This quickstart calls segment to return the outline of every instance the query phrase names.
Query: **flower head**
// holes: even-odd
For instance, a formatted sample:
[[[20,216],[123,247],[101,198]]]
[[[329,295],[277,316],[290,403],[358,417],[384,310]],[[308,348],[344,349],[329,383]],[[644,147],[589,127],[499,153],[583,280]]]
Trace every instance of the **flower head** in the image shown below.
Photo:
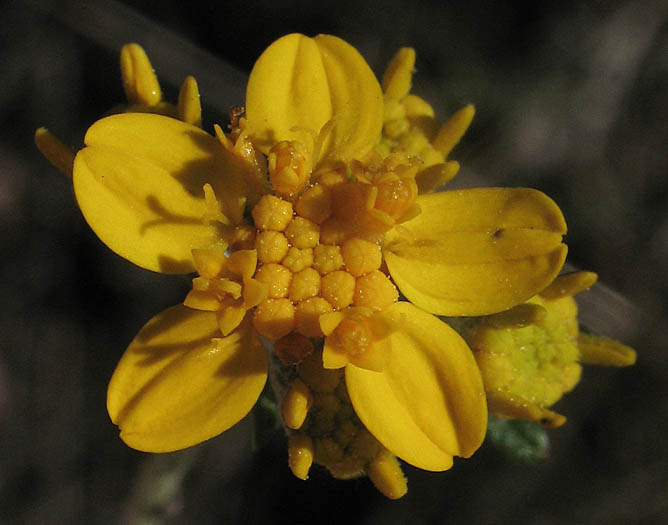
[[[248,82],[245,113],[234,109],[228,134],[216,125],[213,136],[200,129],[199,98],[194,80],[184,82],[177,109],[162,103],[158,84],[142,49],[131,44],[122,51],[122,71],[130,112],[103,118],[90,127],[70,169],[77,200],[86,220],[104,243],[121,256],[146,269],[164,273],[198,273],[184,302],[159,314],[143,327],[123,355],[108,388],[108,411],[128,446],[159,453],[192,446],[227,430],[250,411],[263,390],[270,368],[260,340],[271,341],[272,369],[290,442],[290,467],[298,477],[305,478],[313,460],[326,466],[334,476],[345,478],[365,473],[388,497],[400,497],[407,490],[396,457],[425,470],[448,470],[455,456],[470,457],[483,442],[488,414],[482,379],[473,355],[461,336],[435,316],[491,315],[526,301],[549,284],[561,268],[567,251],[560,239],[567,229],[561,212],[552,200],[536,190],[491,188],[428,193],[454,175],[459,165],[445,159],[474,116],[469,105],[439,129],[429,104],[409,93],[415,52],[402,49],[390,64],[381,86],[360,54],[343,40],[326,34],[311,38],[294,34],[277,39],[258,59]],[[60,150],[54,138],[43,133],[37,139],[50,160]]]
[[[581,374],[581,363],[614,366],[628,366],[635,363],[635,352],[628,347],[612,340],[580,332],[577,319],[577,305],[572,296],[587,289],[595,283],[597,276],[591,272],[574,272],[561,275],[548,287],[528,301],[502,313],[484,317],[449,321],[466,339],[474,353],[483,377],[490,412],[498,417],[534,421],[549,427],[557,427],[566,423],[566,418],[549,408],[577,385]]]

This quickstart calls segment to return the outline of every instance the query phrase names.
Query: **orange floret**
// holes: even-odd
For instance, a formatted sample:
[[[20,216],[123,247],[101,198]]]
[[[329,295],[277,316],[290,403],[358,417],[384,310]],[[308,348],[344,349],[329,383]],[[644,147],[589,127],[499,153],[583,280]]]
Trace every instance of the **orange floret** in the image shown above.
[[[293,329],[295,325],[295,308],[291,302],[286,298],[281,298],[277,299],[267,299],[261,302],[256,308],[253,319],[253,325],[259,334],[271,340],[276,340],[290,333]]]
[[[314,269],[309,267],[299,272],[294,274],[289,291],[289,296],[292,301],[296,303],[309,298],[316,296],[320,293],[321,283],[321,279],[319,273]]]
[[[300,249],[315,247],[318,243],[320,235],[320,227],[315,223],[305,218],[297,216],[287,225],[285,232],[291,245]]]
[[[281,262],[288,252],[289,246],[288,240],[283,233],[275,231],[263,231],[257,235],[255,244],[257,252],[258,260],[263,263],[276,263]]]
[[[343,260],[340,247],[335,245],[317,245],[314,250],[314,258],[313,267],[317,269],[322,275],[338,270],[343,267]]]
[[[265,194],[253,209],[252,214],[256,227],[260,230],[268,230],[283,231],[292,219],[293,215],[293,208],[291,203],[273,195]]]
[[[355,289],[355,278],[347,271],[335,271],[323,276],[321,283],[321,295],[336,309],[341,309],[349,306],[352,302]]]
[[[304,269],[312,266],[313,262],[313,249],[311,248],[300,249],[293,246],[289,250],[287,256],[282,260],[282,264],[294,273],[300,272]]]
[[[353,275],[357,277],[373,270],[379,270],[382,260],[382,256],[380,248],[377,244],[358,238],[353,238],[344,242],[341,248],[342,257],[347,270]]]
[[[391,305],[398,300],[398,292],[395,286],[385,274],[378,270],[374,270],[358,278],[357,278],[353,303],[356,306],[361,306],[369,308],[373,310],[380,310]]]
[[[292,277],[292,274],[288,268],[280,264],[274,263],[269,263],[264,265],[255,273],[255,278],[259,281],[268,284],[268,297],[273,298],[287,297]]]

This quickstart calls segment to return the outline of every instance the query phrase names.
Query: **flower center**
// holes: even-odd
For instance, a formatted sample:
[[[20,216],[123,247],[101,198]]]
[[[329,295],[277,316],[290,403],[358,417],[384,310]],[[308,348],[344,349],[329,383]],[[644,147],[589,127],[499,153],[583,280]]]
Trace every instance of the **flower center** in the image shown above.
[[[258,266],[253,278],[267,286],[267,296],[255,309],[253,323],[258,333],[276,342],[294,332],[308,338],[324,337],[319,320],[321,315],[351,307],[363,306],[371,311],[380,310],[398,300],[398,292],[388,275],[381,270],[382,258],[379,233],[385,231],[413,204],[416,192],[410,174],[403,177],[388,169],[380,176],[373,174],[348,177],[343,167],[322,169],[311,176],[307,171],[310,161],[299,143],[283,142],[272,148],[269,158],[269,172],[276,194],[264,194],[251,211],[256,230],[254,247],[257,254]],[[350,344],[359,351],[364,351],[363,328],[357,328],[357,337],[351,321]],[[385,228],[377,228],[369,218],[369,214],[384,214]],[[364,200],[373,193],[373,200],[367,207]],[[379,178],[378,184],[373,182],[374,176]],[[360,164],[355,170],[363,172]]]
[[[254,225],[226,226],[228,246],[192,251],[199,274],[185,302],[188,307],[218,312],[221,331],[225,336],[238,326],[248,310],[253,309],[253,325],[259,334],[275,342],[278,356],[286,363],[298,362],[312,351],[311,345],[302,344],[293,352],[294,337],[321,338],[325,336],[320,321],[323,315],[355,308],[365,308],[366,317],[344,315],[333,336],[338,342],[337,347],[354,361],[365,362],[367,353],[377,338],[366,318],[398,300],[398,290],[382,266],[381,244],[385,233],[398,223],[415,215],[417,188],[414,178],[417,169],[405,155],[390,155],[385,160],[372,153],[365,162],[331,163],[312,172],[312,156],[302,143],[284,141],[271,148],[267,160],[267,169],[274,192],[262,195],[251,210]],[[206,220],[217,221],[217,201],[210,188],[205,188],[208,207]]]

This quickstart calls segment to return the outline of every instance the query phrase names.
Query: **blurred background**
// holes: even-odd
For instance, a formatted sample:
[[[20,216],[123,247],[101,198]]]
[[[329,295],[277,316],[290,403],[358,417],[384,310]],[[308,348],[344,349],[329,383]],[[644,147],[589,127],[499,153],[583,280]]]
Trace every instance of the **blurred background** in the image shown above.
[[[668,301],[668,1],[636,0],[537,2],[521,8],[514,2],[355,2],[194,1],[190,2],[14,1],[4,2],[0,24],[0,228],[2,313],[0,323],[0,522],[7,523],[312,523],[628,523],[668,523],[668,371],[666,318]],[[570,418],[565,427],[550,432],[552,446],[547,460],[531,465],[512,462],[486,443],[472,459],[457,461],[451,471],[435,474],[406,467],[409,494],[397,503],[384,499],[366,479],[340,483],[315,468],[307,483],[293,478],[287,467],[286,439],[278,432],[258,450],[253,450],[249,420],[198,448],[167,456],[149,456],[124,447],[105,411],[106,385],[118,359],[139,328],[154,314],[182,300],[189,287],[189,278],[149,274],[112,254],[88,228],[76,206],[70,183],[40,156],[33,143],[34,129],[44,125],[73,147],[80,147],[87,126],[123,99],[117,55],[123,42],[136,41],[146,47],[168,99],[174,101],[181,81],[190,73],[198,79],[205,112],[205,128],[227,123],[228,108],[243,103],[245,80],[255,59],[278,35],[293,32],[337,34],[358,48],[379,75],[398,46],[414,46],[418,54],[414,91],[431,102],[442,120],[466,103],[475,103],[478,113],[468,134],[451,156],[464,165],[456,184],[530,186],[545,191],[562,207],[568,222],[569,261],[577,267],[598,272],[601,284],[581,296],[582,322],[592,330],[618,338],[638,349],[638,365],[626,370],[586,367],[581,384],[555,407]]]

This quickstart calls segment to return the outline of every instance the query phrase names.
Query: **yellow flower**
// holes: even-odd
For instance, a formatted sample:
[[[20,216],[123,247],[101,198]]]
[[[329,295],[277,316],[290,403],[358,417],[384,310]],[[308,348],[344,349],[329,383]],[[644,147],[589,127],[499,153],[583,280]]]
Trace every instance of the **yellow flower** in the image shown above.
[[[201,130],[196,84],[185,82],[175,119],[155,113],[164,113],[159,88],[141,47],[125,48],[122,57],[125,90],[133,108],[143,111],[110,116],[92,124],[73,163],[73,183],[77,201],[89,225],[110,249],[143,268],[164,273],[199,273],[185,302],[158,314],[142,328],[121,359],[108,387],[108,411],[128,446],[151,452],[166,452],[195,445],[230,428],[251,410],[266,383],[269,365],[260,336],[273,342],[283,419],[290,432],[290,465],[296,476],[305,478],[314,459],[340,478],[366,473],[388,497],[400,497],[407,489],[395,456],[422,469],[438,471],[450,468],[454,456],[470,457],[486,435],[487,410],[482,380],[472,353],[460,335],[435,316],[489,315],[512,307],[541,291],[560,270],[567,250],[560,240],[566,229],[561,211],[547,196],[535,190],[490,188],[419,195],[438,186],[453,173],[453,163],[444,159],[472,118],[472,107],[431,137],[412,120],[404,130],[412,140],[387,139],[388,115],[398,104],[409,117],[427,109],[412,94],[403,49],[385,74],[384,92],[361,55],[345,41],[324,34],[313,38],[292,34],[275,41],[257,60],[248,82],[245,117],[234,111],[229,134],[216,125],[214,136]],[[38,131],[36,139],[46,156],[67,171],[69,158],[47,132]]]
[[[614,366],[628,366],[635,363],[636,355],[631,348],[612,340],[579,331],[576,303],[572,296],[587,289],[595,283],[597,276],[591,272],[575,272],[559,275],[551,285],[528,301],[505,312],[485,317],[451,321],[471,346],[483,376],[490,412],[498,417],[534,421],[553,428],[564,424],[567,418],[549,409],[566,393],[573,389],[580,379],[581,363]]]

